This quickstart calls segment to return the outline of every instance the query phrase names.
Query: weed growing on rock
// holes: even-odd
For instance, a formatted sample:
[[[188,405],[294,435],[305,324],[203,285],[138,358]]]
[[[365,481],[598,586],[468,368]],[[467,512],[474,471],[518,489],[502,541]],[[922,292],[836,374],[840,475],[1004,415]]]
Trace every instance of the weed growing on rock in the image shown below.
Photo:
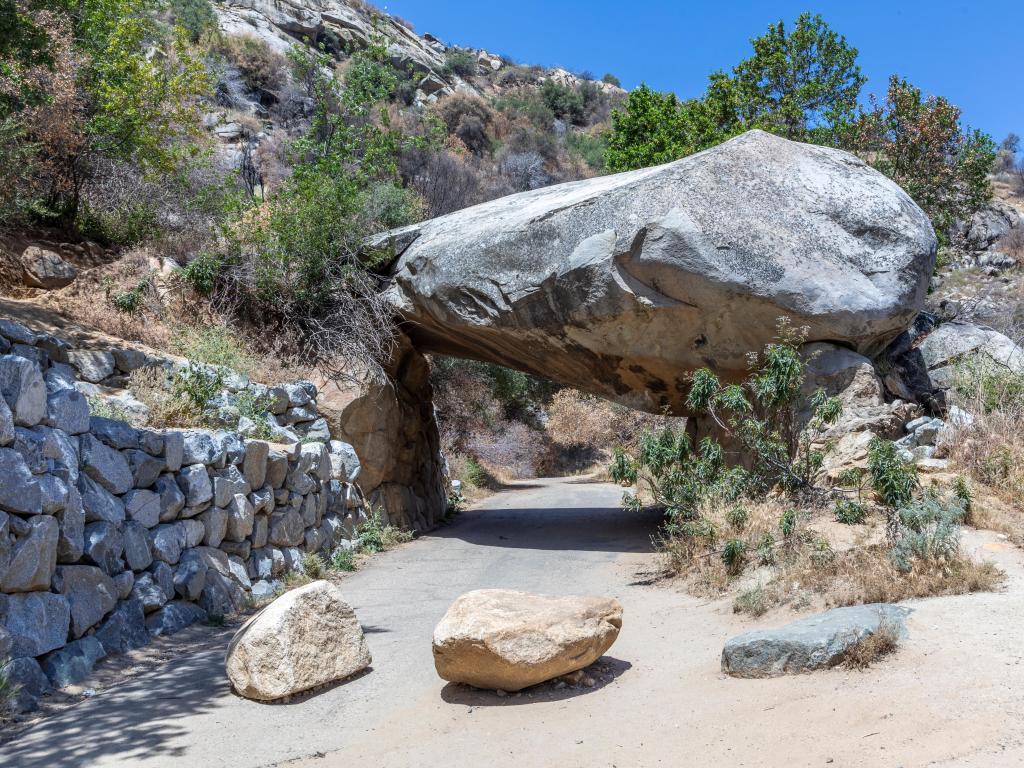
[[[324,576],[327,566],[322,557],[316,553],[308,553],[303,556],[301,563],[301,567],[302,571],[309,579],[314,580],[320,579]]]
[[[897,650],[899,641],[899,631],[895,624],[887,619],[882,619],[875,631],[848,649],[844,657],[844,665],[851,669],[863,670],[879,660]]]
[[[837,521],[849,525],[853,525],[862,523],[867,515],[867,510],[864,504],[858,501],[846,499],[840,499],[835,502],[834,512],[834,516]]]
[[[385,525],[380,510],[372,509],[366,520],[357,527],[358,545],[360,551],[372,554],[382,552],[409,541],[414,537],[413,533],[389,524]]]
[[[746,614],[756,618],[761,616],[766,613],[769,607],[769,602],[764,587],[759,584],[757,586],[743,591],[735,599],[733,603],[733,610],[735,613]]]
[[[342,572],[351,572],[356,570],[355,555],[352,550],[338,547],[331,556],[330,564],[330,568],[335,571]]]

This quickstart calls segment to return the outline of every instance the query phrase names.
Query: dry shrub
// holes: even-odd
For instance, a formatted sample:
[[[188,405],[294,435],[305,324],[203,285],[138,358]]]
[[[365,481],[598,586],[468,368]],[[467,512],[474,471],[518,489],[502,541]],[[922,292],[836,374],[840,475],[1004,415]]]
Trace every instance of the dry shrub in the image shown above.
[[[865,669],[885,656],[894,653],[898,647],[900,636],[898,628],[893,622],[887,619],[882,619],[874,632],[846,651],[843,662],[848,668],[860,670]]]
[[[239,35],[222,38],[221,51],[238,69],[251,89],[277,90],[287,83],[288,62],[284,56],[271,48],[266,42],[252,35]]]
[[[543,432],[533,429],[520,421],[502,420],[494,429],[472,435],[466,444],[469,452],[496,477],[503,480],[531,478],[543,473],[550,463],[550,446]]]
[[[165,369],[153,366],[138,369],[129,374],[128,389],[132,396],[144,404],[149,410],[148,426],[159,428],[180,428],[205,426],[202,412],[192,403],[174,392]]]
[[[684,419],[647,414],[580,391],[566,388],[555,393],[547,409],[548,419],[544,427],[555,448],[555,468],[562,471],[575,472],[587,470],[598,463],[607,463],[612,449],[620,447],[634,453],[644,429],[659,430],[668,425],[681,425]]]
[[[1020,429],[1024,421],[1024,376],[1016,375],[994,365],[961,365],[957,372],[955,388],[949,393],[953,402],[973,415],[973,423],[954,425],[952,435],[942,443],[948,449],[952,465],[965,474],[984,491],[980,496],[991,496],[999,500],[1000,504],[986,504],[982,497],[972,505],[971,520],[973,524],[987,527],[998,522],[997,530],[1007,533],[1017,541],[1024,541],[1024,514],[1020,510],[1019,503],[1024,494],[1024,432]]]
[[[909,573],[903,573],[896,568],[886,547],[877,545],[839,553],[828,563],[814,562],[807,556],[802,557],[774,581],[778,602],[786,602],[786,596],[780,589],[808,589],[823,596],[828,607],[880,602],[899,602],[907,599],[945,595],[955,595],[994,590],[1002,584],[1005,576],[991,561],[976,562],[961,554],[930,560],[915,559]]]

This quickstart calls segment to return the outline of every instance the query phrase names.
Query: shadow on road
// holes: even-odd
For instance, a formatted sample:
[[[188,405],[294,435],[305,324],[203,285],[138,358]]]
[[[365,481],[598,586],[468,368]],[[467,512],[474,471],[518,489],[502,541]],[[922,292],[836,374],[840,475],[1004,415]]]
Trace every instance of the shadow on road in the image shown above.
[[[557,681],[550,681],[530,687],[514,694],[499,695],[494,691],[478,689],[471,686],[449,682],[441,689],[441,697],[446,703],[477,707],[492,706],[517,706],[570,699],[597,691],[613,682],[632,667],[630,662],[608,656],[604,656],[583,671],[593,680],[593,686],[561,684]]]
[[[25,768],[50,768],[93,765],[101,758],[116,756],[128,766],[156,756],[184,757],[186,751],[180,739],[188,733],[187,721],[197,715],[212,710],[216,701],[231,688],[223,671],[225,649],[231,633],[216,632],[199,639],[188,654],[175,655],[175,662],[106,690],[101,690],[90,700],[88,719],[77,716],[77,707],[72,707],[38,724],[61,736],[41,742],[37,739],[6,744],[0,763]]]
[[[426,535],[431,537],[454,538],[479,546],[548,550],[619,552],[652,552],[655,548],[651,540],[663,519],[661,514],[655,511],[629,512],[615,508],[483,509],[465,512],[449,525]]]

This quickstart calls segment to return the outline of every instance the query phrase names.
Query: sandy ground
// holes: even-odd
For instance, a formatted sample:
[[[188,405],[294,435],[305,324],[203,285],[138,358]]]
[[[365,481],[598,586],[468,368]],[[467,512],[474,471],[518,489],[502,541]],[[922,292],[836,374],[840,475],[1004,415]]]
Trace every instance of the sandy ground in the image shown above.
[[[371,670],[352,681],[288,704],[268,705],[241,700],[230,692],[221,668],[228,632],[209,629],[190,651],[141,669],[131,678],[42,721],[0,749],[0,765],[33,768],[60,766],[271,766],[330,768],[345,766],[660,766],[1024,766],[1024,564],[1020,552],[988,533],[968,531],[964,543],[974,553],[997,561],[1009,574],[1006,589],[999,593],[916,601],[908,625],[911,636],[899,653],[865,672],[838,670],[771,680],[735,680],[721,675],[718,656],[726,638],[747,628],[785,623],[794,615],[784,608],[755,621],[732,614],[728,601],[704,602],[636,576],[652,565],[650,538],[656,519],[627,514],[617,507],[621,489],[605,484],[548,479],[496,495],[446,528],[376,558],[343,585],[363,624],[375,660]],[[625,606],[624,627],[617,642],[596,666],[594,688],[545,686],[507,697],[443,683],[432,670],[430,630],[457,594],[479,587],[510,587],[550,593],[595,593],[616,596]]]

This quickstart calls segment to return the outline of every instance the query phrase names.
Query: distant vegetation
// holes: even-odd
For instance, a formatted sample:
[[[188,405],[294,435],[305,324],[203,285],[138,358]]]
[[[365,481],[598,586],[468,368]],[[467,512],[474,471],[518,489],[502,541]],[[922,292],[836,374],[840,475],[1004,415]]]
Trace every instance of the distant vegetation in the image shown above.
[[[905,188],[930,217],[941,240],[951,242],[955,223],[979,209],[992,196],[988,178],[996,158],[996,146],[989,136],[962,126],[960,110],[942,97],[925,95],[905,80],[894,75],[883,98],[870,97],[867,107],[859,104],[865,78],[856,62],[858,53],[819,16],[804,13],[789,30],[782,21],[770,26],[766,34],[752,41],[753,55],[737,64],[730,73],[716,72],[709,76],[707,89],[703,97],[681,101],[673,94],[658,93],[642,85],[631,93],[623,109],[613,112],[606,157],[609,169],[617,171],[648,166],[677,159],[717,144],[748,129],[759,128],[792,139],[842,148],[855,152]]]

